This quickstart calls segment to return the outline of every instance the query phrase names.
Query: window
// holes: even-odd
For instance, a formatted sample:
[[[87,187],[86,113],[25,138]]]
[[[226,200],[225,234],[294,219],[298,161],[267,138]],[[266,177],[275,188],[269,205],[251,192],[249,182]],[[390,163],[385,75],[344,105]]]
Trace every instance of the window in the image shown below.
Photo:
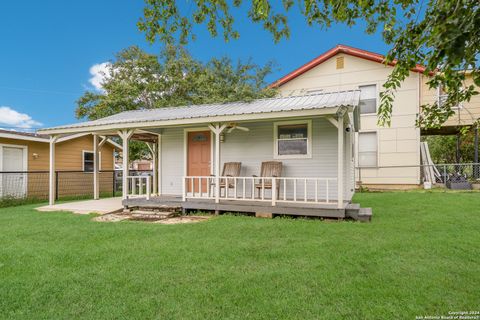
[[[276,159],[287,158],[307,158],[311,157],[311,120],[306,121],[296,122],[283,122],[275,123],[274,137],[275,143],[275,152],[274,156]]]
[[[437,88],[437,102],[438,106],[442,107],[448,98],[448,94],[445,90],[445,88],[441,85],[440,84]],[[454,106],[453,105],[452,110],[458,110],[462,108],[462,104],[458,104]]]
[[[83,171],[86,172],[93,172],[94,170],[94,153],[90,151],[83,151]],[[99,171],[101,168],[101,153],[99,153]]]
[[[360,103],[359,101],[360,114],[369,114],[376,113],[377,104],[377,100],[376,85],[367,85],[365,86],[360,86],[359,88],[361,92],[360,93]]]
[[[377,167],[377,154],[378,150],[377,145],[377,132],[363,132],[359,133],[358,146],[358,161],[359,167]]]

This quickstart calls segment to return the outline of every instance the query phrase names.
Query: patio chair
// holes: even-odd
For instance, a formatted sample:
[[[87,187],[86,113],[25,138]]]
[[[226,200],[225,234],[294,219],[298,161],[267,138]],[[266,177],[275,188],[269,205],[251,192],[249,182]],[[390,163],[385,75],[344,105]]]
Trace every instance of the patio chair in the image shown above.
[[[269,161],[265,162],[262,162],[260,172],[260,176],[253,175],[253,177],[259,178],[270,177],[280,177],[282,173],[283,164],[279,161]],[[258,196],[260,199],[260,193],[262,189],[272,189],[272,183],[271,179],[264,179],[263,185],[261,181],[259,183],[255,182],[255,187],[258,191]],[[280,184],[278,183],[276,187],[277,191],[277,198],[279,193]]]
[[[241,166],[241,162],[226,162],[224,164],[221,176],[224,177],[238,177],[240,176]],[[223,178],[222,180],[221,178],[219,184],[220,194],[222,189],[227,189],[226,193],[229,188],[234,188],[234,179],[228,179]],[[211,186],[215,185],[215,181],[216,180],[212,179],[211,180],[210,186]],[[214,177],[216,176],[212,175],[210,176]],[[212,190],[212,188],[209,189]]]

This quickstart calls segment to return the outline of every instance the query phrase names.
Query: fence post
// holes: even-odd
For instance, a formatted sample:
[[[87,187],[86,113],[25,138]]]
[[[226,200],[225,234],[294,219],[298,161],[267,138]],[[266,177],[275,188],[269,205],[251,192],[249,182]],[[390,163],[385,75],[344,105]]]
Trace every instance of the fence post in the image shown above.
[[[446,188],[447,177],[447,173],[446,164],[443,165],[444,169],[444,173],[443,180],[444,180],[443,182],[445,185]]]
[[[55,171],[55,200],[58,200],[59,196],[59,172],[57,171]]]

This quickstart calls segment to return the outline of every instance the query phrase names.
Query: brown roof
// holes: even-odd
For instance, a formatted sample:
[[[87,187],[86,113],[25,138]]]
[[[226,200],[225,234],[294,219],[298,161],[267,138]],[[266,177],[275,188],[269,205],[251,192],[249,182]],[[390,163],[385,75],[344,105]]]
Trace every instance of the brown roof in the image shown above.
[[[32,137],[48,139],[49,137],[50,136],[41,134],[25,132],[10,130],[0,129],[0,133],[4,133],[17,135],[21,136]]]

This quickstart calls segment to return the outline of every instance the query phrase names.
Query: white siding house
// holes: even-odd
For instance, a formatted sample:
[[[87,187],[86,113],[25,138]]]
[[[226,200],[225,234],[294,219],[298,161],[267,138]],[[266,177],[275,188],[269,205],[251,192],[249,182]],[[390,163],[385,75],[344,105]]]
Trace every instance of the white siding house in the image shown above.
[[[129,141],[133,139],[147,142],[150,147],[155,164],[153,177],[130,176],[128,170],[128,156],[123,156],[123,196],[125,206],[132,205],[140,195],[148,201],[162,203],[176,199],[190,208],[224,210],[322,215],[343,218],[354,193],[354,135],[358,122],[356,109],[360,98],[360,90],[348,90],[287,97],[282,97],[243,102],[124,112],[107,118],[42,130],[43,134],[50,134],[52,149],[59,136],[87,131],[96,135],[119,136],[123,139],[124,155],[128,155]],[[241,162],[241,172],[236,176],[223,176],[222,171],[225,163]],[[262,162],[277,165],[281,161],[282,171],[276,175],[261,175]],[[51,192],[55,191],[55,181],[51,180]],[[94,167],[94,175],[98,174],[98,166]],[[139,194],[141,189],[147,194]]]

